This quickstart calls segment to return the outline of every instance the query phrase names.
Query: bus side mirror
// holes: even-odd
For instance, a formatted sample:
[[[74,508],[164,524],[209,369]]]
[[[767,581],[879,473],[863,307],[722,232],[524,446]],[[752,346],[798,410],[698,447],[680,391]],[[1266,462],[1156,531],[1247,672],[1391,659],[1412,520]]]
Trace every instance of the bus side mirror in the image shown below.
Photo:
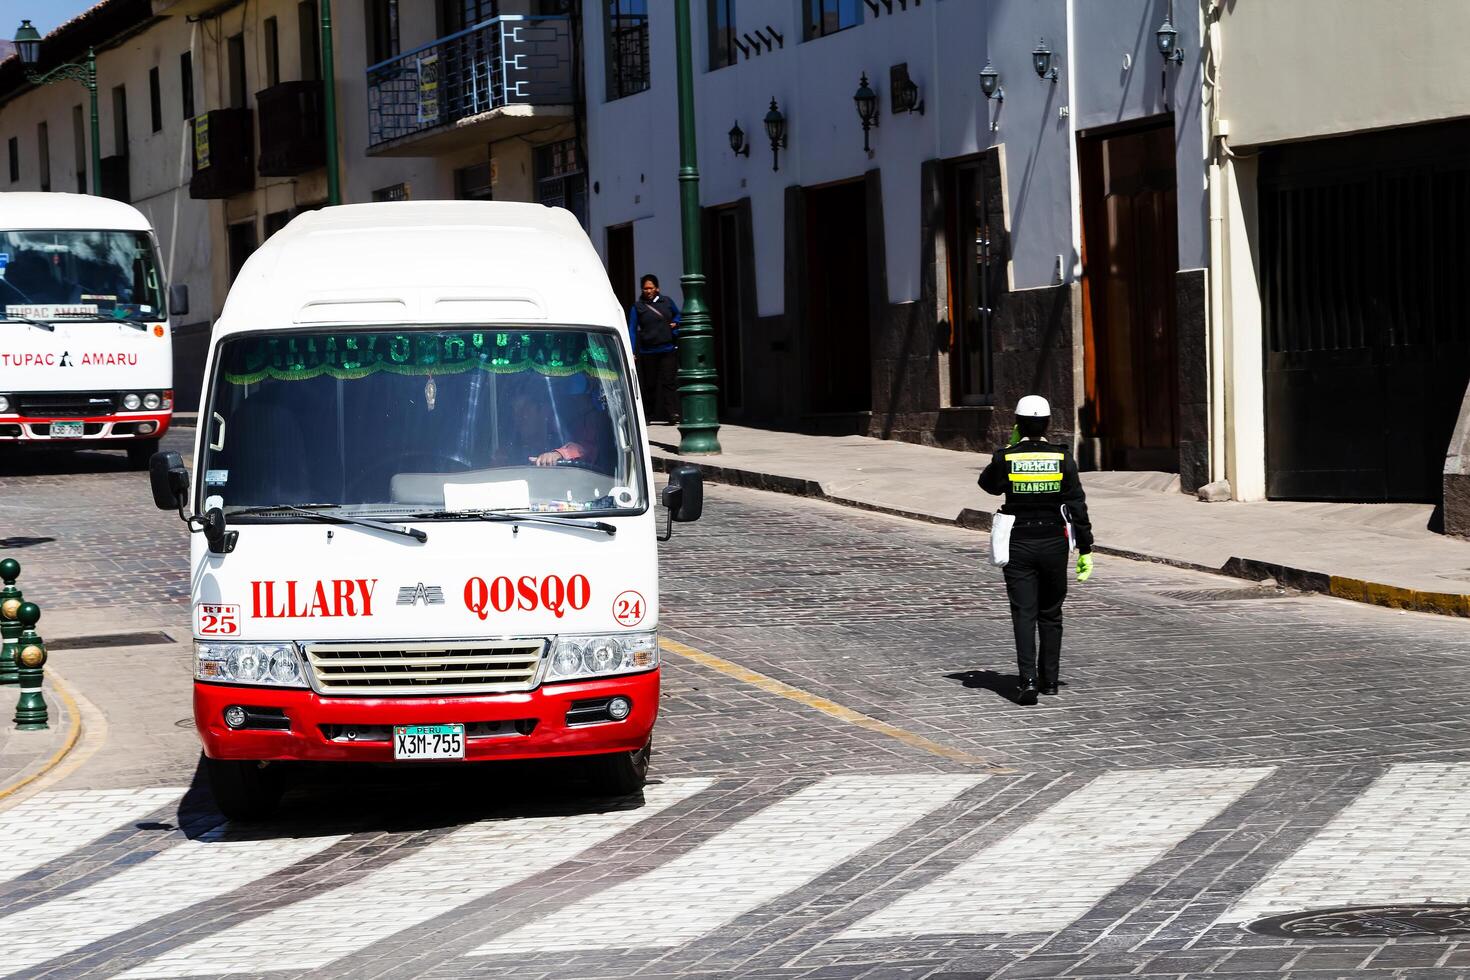
[[[150,482],[154,503],[160,510],[182,510],[187,506],[189,497],[189,476],[179,453],[174,451],[161,451],[153,454],[149,463]]]
[[[703,506],[703,484],[701,471],[695,466],[684,465],[674,468],[669,475],[669,483],[662,489],[661,502],[669,511],[673,522],[692,522],[701,518]]]
[[[170,316],[183,316],[189,314],[189,296],[187,284],[176,284],[169,287],[169,310]]]

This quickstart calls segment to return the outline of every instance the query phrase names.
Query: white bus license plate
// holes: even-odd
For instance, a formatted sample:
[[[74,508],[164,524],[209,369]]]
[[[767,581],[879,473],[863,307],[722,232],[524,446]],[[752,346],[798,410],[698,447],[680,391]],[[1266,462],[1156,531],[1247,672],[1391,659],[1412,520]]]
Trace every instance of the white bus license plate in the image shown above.
[[[49,432],[53,438],[79,438],[84,435],[83,421],[52,421]]]
[[[437,725],[418,725],[394,726],[394,759],[399,760],[442,759],[461,759],[465,757],[463,724],[441,724]]]

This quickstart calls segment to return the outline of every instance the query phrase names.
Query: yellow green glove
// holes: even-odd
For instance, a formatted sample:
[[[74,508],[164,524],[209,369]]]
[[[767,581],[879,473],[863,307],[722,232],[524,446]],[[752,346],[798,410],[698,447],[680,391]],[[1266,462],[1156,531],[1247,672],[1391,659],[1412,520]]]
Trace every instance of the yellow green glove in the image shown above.
[[[1076,578],[1078,582],[1086,582],[1090,577],[1093,571],[1093,555],[1089,553],[1087,554],[1079,554],[1076,567]]]
[[[1018,444],[1020,440],[1019,428],[1018,425],[1013,425],[1007,446],[1012,446]]]

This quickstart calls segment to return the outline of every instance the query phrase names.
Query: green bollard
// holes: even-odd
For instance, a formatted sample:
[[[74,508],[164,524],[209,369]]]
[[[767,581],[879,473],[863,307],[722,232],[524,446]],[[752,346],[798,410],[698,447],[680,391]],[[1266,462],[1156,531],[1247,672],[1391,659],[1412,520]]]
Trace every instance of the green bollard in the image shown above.
[[[41,693],[44,673],[43,669],[47,656],[43,641],[34,629],[42,613],[35,603],[25,602],[20,605],[17,616],[24,629],[20,637],[16,656],[20,693],[14,720],[18,730],[40,730],[48,728],[48,710]]]
[[[18,683],[16,660],[16,652],[22,627],[17,617],[22,601],[22,591],[14,584],[21,571],[20,563],[14,559],[0,560],[0,578],[4,583],[4,588],[0,590],[0,638],[4,638],[0,650],[0,685],[14,685]]]

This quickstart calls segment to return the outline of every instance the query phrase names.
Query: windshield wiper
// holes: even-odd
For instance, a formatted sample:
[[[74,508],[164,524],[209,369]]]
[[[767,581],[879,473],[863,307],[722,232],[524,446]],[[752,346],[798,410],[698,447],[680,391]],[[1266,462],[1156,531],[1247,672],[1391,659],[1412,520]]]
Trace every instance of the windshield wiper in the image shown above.
[[[535,514],[516,514],[492,511],[476,510],[453,511],[441,510],[437,511],[415,513],[408,516],[418,519],[476,519],[491,522],[530,522],[597,531],[612,537],[617,533],[617,526],[604,521]]]
[[[427,541],[427,533],[420,529],[397,524],[342,514],[330,513],[325,509],[341,506],[334,504],[309,504],[304,506],[292,505],[265,505],[245,508],[230,512],[229,517],[256,516],[277,512],[286,512],[331,523],[346,523],[377,530],[381,530],[410,537],[422,543]]]
[[[22,322],[54,332],[55,328],[53,323],[40,319],[24,316],[20,316],[4,315],[0,320],[7,322]]]

